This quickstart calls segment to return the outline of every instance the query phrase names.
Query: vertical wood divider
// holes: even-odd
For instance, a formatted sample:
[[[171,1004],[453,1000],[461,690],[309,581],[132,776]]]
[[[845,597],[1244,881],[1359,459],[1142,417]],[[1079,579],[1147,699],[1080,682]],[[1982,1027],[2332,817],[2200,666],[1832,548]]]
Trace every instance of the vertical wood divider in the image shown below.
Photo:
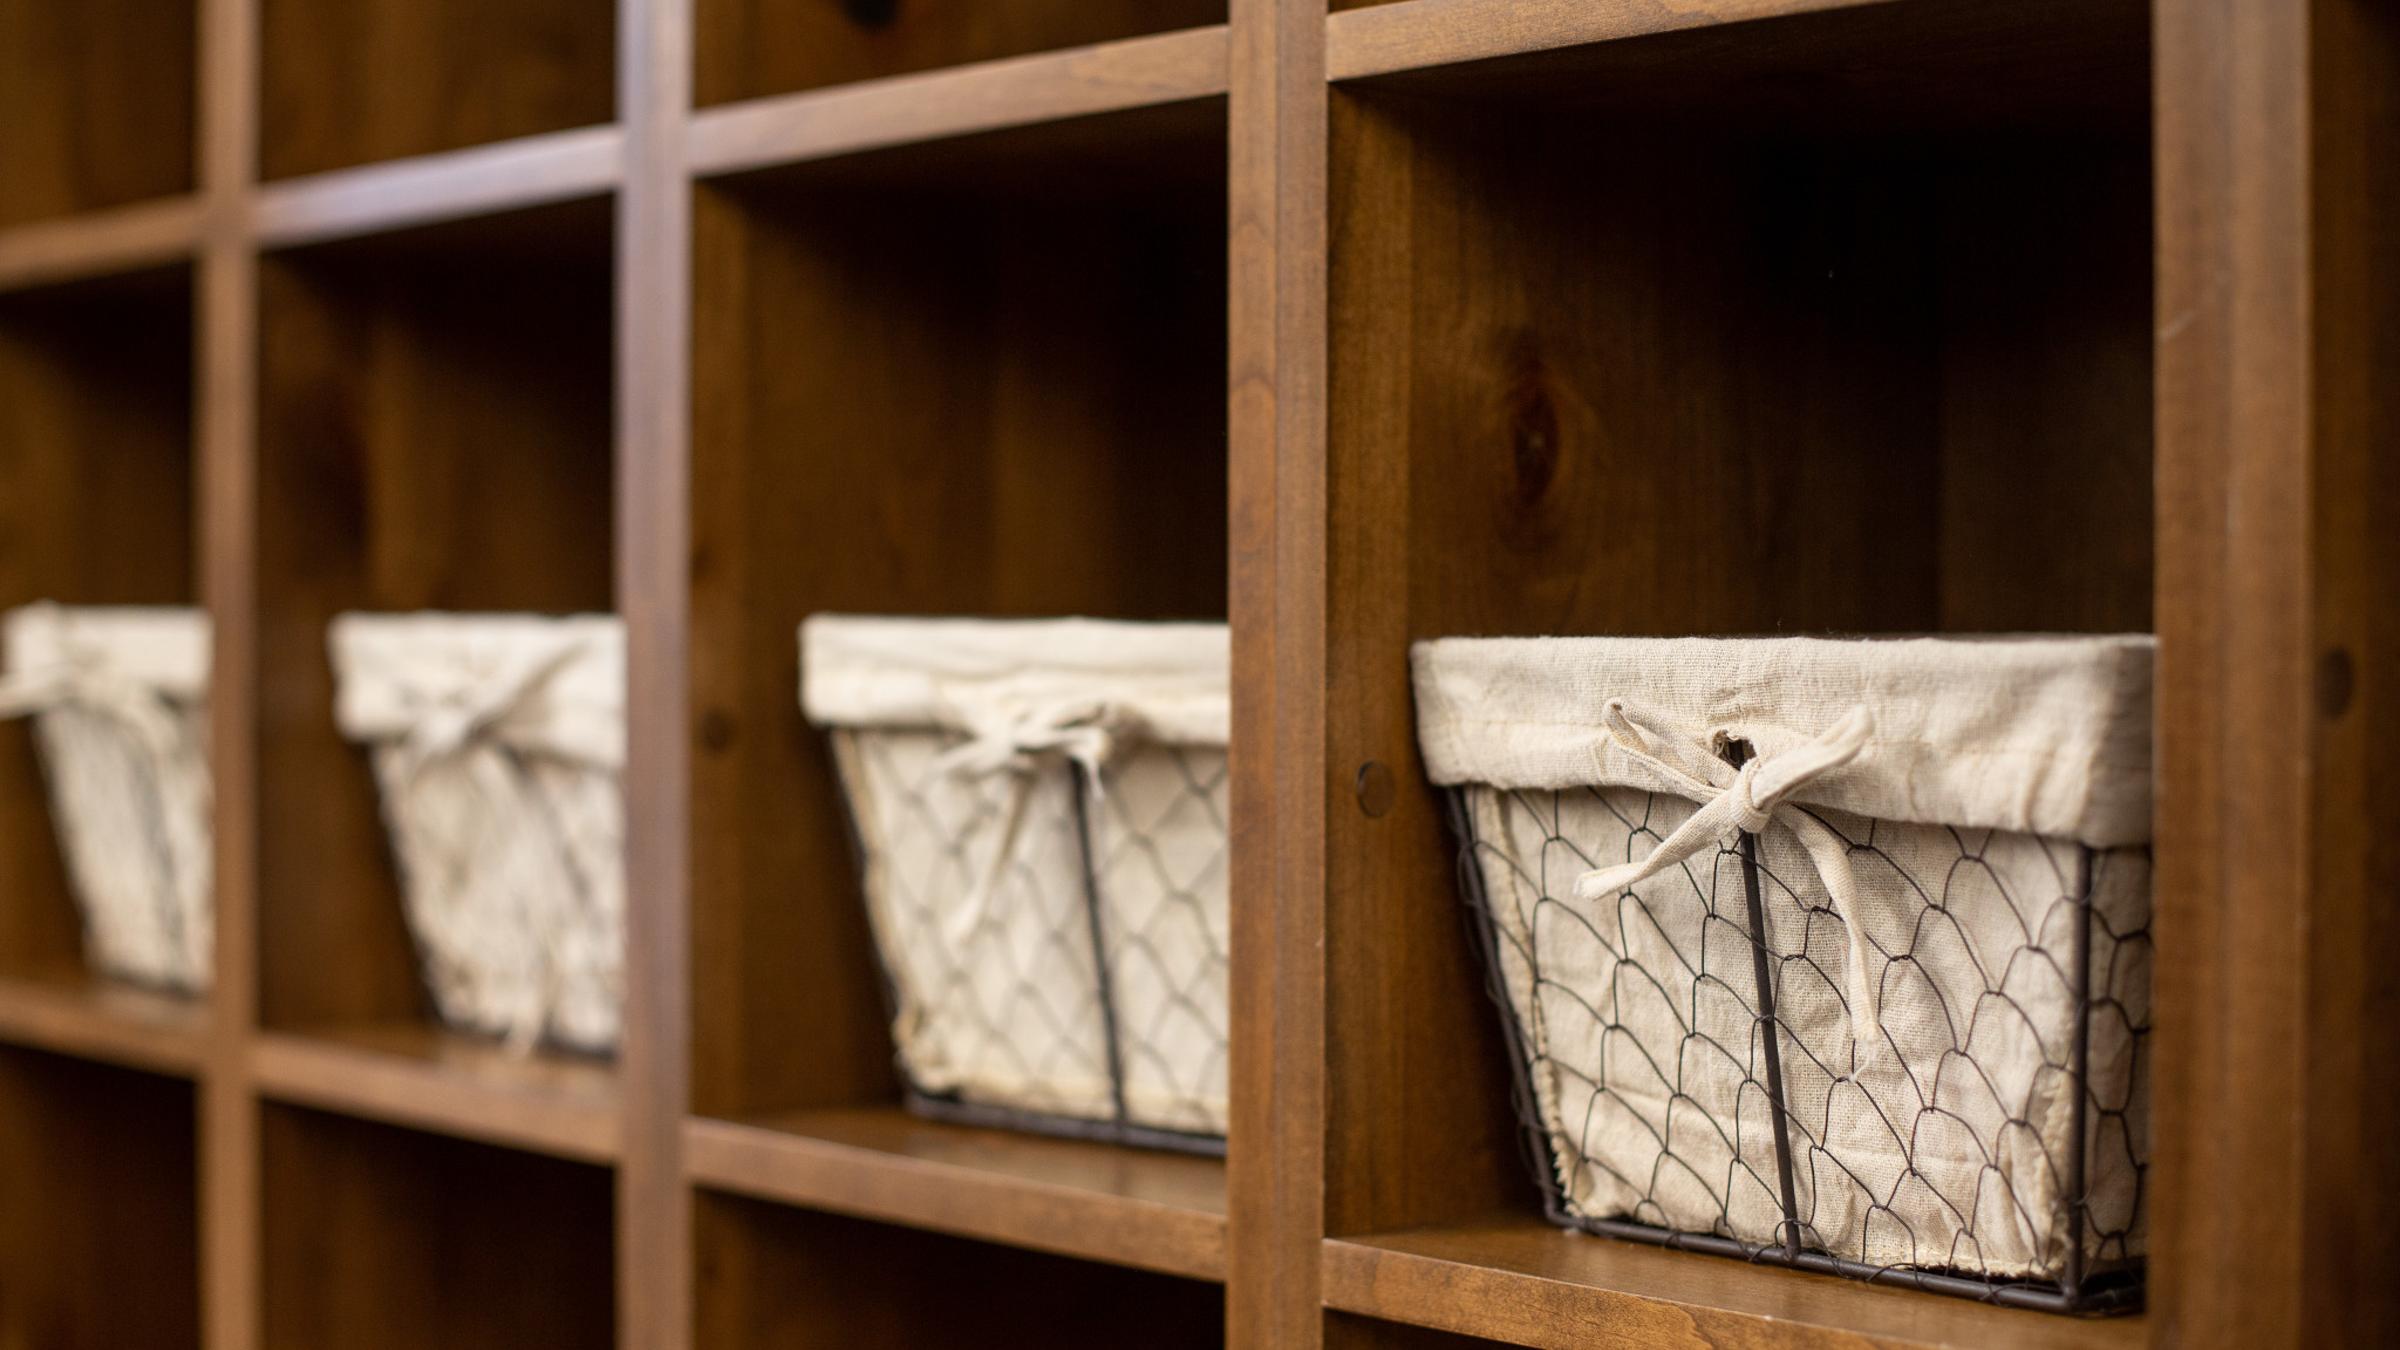
[[[256,176],[258,0],[201,0],[198,149],[203,213],[196,343],[199,571],[202,603],[213,622],[209,717],[214,813],[215,944],[211,1031],[201,1078],[199,1135],[202,1337],[207,1350],[251,1350],[261,1339],[259,1107],[248,1073],[247,1050],[256,1025],[257,687],[256,489],[257,357],[256,252],[249,216]]]
[[[2388,1145],[2373,1143],[2399,1109],[2399,924],[2392,918],[2393,850],[2373,825],[2395,790],[2379,730],[2392,722],[2396,634],[2391,507],[2394,408],[2388,380],[2400,292],[2370,261],[2396,200],[2388,149],[2400,39],[2388,15],[2356,0],[2195,0],[2155,8],[2157,183],[2158,784],[2155,1135],[2151,1311],[2153,1344],[2264,1347],[2389,1344],[2400,1331]]]
[[[1331,776],[1326,725],[1326,297],[1327,103],[1324,0],[1233,0],[1231,11],[1229,166],[1229,561],[1234,693],[1233,778],[1232,1114],[1229,1153],[1228,1344],[1247,1347],[1310,1347],[1323,1338],[1319,1267],[1325,1215],[1325,825]]]
[[[631,1350],[678,1350],[692,1339],[691,1204],[682,1176],[680,1137],[690,1091],[688,669],[690,518],[690,206],[686,143],[692,96],[692,0],[620,0],[619,115],[627,136],[617,238],[618,602],[628,633],[627,878],[627,1005],[621,1064],[623,1151],[618,1176],[619,1344]]]

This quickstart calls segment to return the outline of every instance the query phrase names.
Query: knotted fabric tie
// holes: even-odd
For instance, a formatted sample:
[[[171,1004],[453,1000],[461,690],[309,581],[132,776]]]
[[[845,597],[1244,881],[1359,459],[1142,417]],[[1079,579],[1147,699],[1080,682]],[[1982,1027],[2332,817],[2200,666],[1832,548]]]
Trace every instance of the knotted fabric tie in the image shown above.
[[[1857,894],[1847,842],[1815,816],[1790,803],[1790,798],[1822,775],[1853,763],[1875,734],[1872,714],[1857,706],[1815,740],[1749,760],[1737,769],[1715,753],[1709,737],[1675,730],[1658,717],[1617,698],[1607,704],[1602,723],[1617,750],[1647,766],[1676,792],[1701,806],[1643,859],[1587,872],[1575,882],[1574,895],[1588,904],[1623,892],[1713,846],[1729,846],[1741,833],[1762,834],[1770,823],[1786,824],[1802,844],[1849,936],[1845,977],[1852,1035],[1863,1058],[1880,1042],[1879,994],[1869,969],[1868,940],[1859,919]]]
[[[970,738],[943,754],[934,765],[938,772],[977,779],[1004,772],[1015,776],[998,841],[972,890],[945,926],[945,937],[953,947],[963,947],[989,916],[1014,855],[1043,765],[1061,757],[1081,767],[1096,796],[1099,791],[1101,770],[1123,736],[1140,728],[1140,719],[1123,709],[1098,700],[1073,700],[1018,710],[1002,716],[970,721]]]
[[[510,671],[491,679],[464,682],[419,712],[417,721],[400,743],[405,770],[402,781],[410,781],[432,762],[458,753],[489,730],[513,716],[567,666],[586,653],[581,643],[567,643]]]
[[[413,791],[422,775],[437,764],[461,755],[526,706],[562,670],[587,653],[584,643],[568,642],[497,677],[463,682],[417,712],[417,720],[395,748],[398,752],[388,774],[386,792],[397,796]],[[545,942],[535,952],[541,969],[518,1007],[506,1014],[505,1044],[515,1052],[527,1052],[538,1042],[564,981],[554,949]],[[463,760],[460,765],[473,778],[479,778],[488,801],[504,800],[511,790],[502,763],[488,758]],[[569,856],[562,871],[571,879],[581,875]]]
[[[0,677],[0,722],[72,705],[111,719],[137,738],[158,763],[168,762],[176,753],[183,739],[173,707],[158,689],[95,661],[75,660]]]

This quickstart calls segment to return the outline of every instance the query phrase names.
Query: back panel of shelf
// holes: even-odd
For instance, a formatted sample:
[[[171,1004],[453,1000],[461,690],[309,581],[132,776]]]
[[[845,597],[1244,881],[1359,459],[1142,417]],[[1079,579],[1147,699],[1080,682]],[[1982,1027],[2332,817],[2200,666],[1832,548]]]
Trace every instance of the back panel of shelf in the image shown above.
[[[1226,0],[696,0],[697,100],[703,106],[1226,22]]]
[[[441,1346],[470,1348],[537,1345],[602,1350],[614,1345],[613,1176],[609,1169],[272,1104],[261,1119],[263,1346],[296,1350],[337,1345],[372,1350]]]
[[[194,184],[194,122],[197,67],[195,0],[87,0],[65,5],[46,0],[0,0],[0,52],[6,52],[7,70],[0,91],[0,227],[114,207],[190,191]]]
[[[12,1048],[0,1048],[0,1244],[0,1344],[59,1350],[96,1350],[127,1345],[177,1350],[200,1343],[195,1094],[190,1082]]]
[[[1224,1344],[1222,1289],[1218,1285],[706,1193],[695,1216],[700,1312],[696,1348],[706,1350],[790,1343],[900,1347],[925,1345],[1214,1347]]]
[[[616,5],[609,0],[344,0],[260,0],[261,176],[276,179],[608,122],[615,105]]]

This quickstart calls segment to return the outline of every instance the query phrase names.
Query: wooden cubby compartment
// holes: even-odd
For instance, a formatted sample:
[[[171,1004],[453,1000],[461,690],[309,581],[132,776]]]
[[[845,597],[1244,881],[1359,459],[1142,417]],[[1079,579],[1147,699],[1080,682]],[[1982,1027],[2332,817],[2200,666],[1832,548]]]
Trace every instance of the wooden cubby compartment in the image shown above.
[[[759,1345],[812,1344],[892,1348],[943,1345],[1034,1345],[1064,1347],[1216,1347],[1224,1344],[1223,1289],[1213,1284],[704,1192],[696,1198],[694,1247],[699,1316],[695,1350],[742,1350]]]
[[[194,184],[196,44],[196,0],[0,0],[0,48],[11,60],[0,94],[0,228],[190,192]]]
[[[270,180],[610,122],[615,117],[616,4],[610,0],[259,0],[261,80],[259,169]]]
[[[2148,630],[2152,596],[2152,238],[2147,7],[2138,3],[1973,4],[1926,0],[1681,32],[1335,84],[1330,126],[1329,406],[1332,596],[1356,599],[1345,619],[1375,661],[1332,706],[1336,766],[1383,761],[1404,785],[1421,783],[1404,652],[1409,641],[1454,634],[1645,635]],[[1510,1114],[1505,1051],[1467,940],[1439,800],[1417,787],[1380,818],[1337,804],[1328,836],[1329,1231],[1335,1236],[1517,1217],[1541,1227]],[[1504,1266],[1528,1236],[1504,1221],[1466,1259]]]
[[[79,605],[190,605],[195,594],[191,269],[175,267],[0,295],[0,610],[44,599]],[[73,986],[85,984],[78,913],[73,902],[30,723],[22,719],[0,722],[0,978]]]
[[[191,1082],[11,1047],[0,1049],[0,1252],[0,1344],[58,1350],[103,1350],[124,1346],[195,1350],[200,1343],[195,1094]]]
[[[831,757],[799,711],[796,626],[813,612],[1222,619],[1225,611],[1226,499],[1221,103],[1198,104],[819,163],[698,185],[695,209],[694,554],[693,607],[694,1109],[718,1117],[897,1103],[891,1043]]]
[[[616,1343],[613,1263],[614,1179],[609,1169],[270,1103],[262,1108],[263,1326],[259,1344],[272,1350],[317,1350],[331,1346],[399,1350],[441,1345],[461,1350],[506,1350],[535,1345],[563,1350],[607,1350]]]
[[[367,756],[336,728],[327,626],[343,610],[605,612],[613,608],[611,211],[601,199],[266,255],[260,262],[259,567],[259,1019],[267,1030],[337,1036],[382,1053],[448,1054],[430,1019]]]
[[[703,106],[1226,22],[1227,0],[695,0],[696,101]]]

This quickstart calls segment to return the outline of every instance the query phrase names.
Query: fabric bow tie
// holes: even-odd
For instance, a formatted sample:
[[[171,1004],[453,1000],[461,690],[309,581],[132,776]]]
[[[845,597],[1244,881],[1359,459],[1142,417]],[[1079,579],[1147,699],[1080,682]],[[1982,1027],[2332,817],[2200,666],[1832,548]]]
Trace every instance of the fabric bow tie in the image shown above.
[[[1140,718],[1103,701],[1072,700],[1022,709],[1008,715],[971,722],[970,738],[943,754],[935,763],[936,772],[976,778],[1007,771],[1017,779],[1004,815],[1001,832],[987,864],[969,895],[943,926],[947,941],[962,948],[990,914],[1017,846],[1044,760],[1058,755],[1080,766],[1095,798],[1100,790],[1100,771],[1123,737],[1141,730]]]
[[[1701,805],[1645,858],[1584,873],[1575,881],[1574,896],[1588,904],[1617,895],[1713,846],[1731,843],[1741,833],[1762,834],[1772,822],[1788,826],[1806,851],[1848,935],[1845,981],[1852,1036],[1863,1059],[1880,1043],[1879,991],[1869,969],[1868,940],[1860,922],[1857,891],[1846,841],[1820,819],[1789,800],[1824,774],[1854,763],[1874,736],[1874,720],[1865,706],[1854,708],[1815,740],[1754,758],[1737,768],[1715,753],[1711,737],[1682,730],[1620,698],[1607,703],[1602,724],[1617,749],[1653,770],[1675,793]]]

